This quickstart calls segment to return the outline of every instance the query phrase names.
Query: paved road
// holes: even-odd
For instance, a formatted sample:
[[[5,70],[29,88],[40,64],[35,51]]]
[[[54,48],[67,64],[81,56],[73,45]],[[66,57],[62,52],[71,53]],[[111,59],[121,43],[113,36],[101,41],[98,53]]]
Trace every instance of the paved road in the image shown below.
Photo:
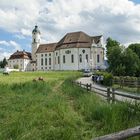
[[[93,86],[92,91],[94,91],[101,94],[106,95],[106,91],[105,93],[104,90],[107,91],[107,87],[102,86],[94,83],[93,82],[91,77],[82,77],[84,78],[80,78],[76,81],[79,82],[81,82],[83,84],[92,84],[92,88]],[[135,102],[136,100],[134,99],[130,99],[130,98],[117,95],[115,95],[115,99],[119,100],[120,101],[124,101],[125,102],[126,101],[131,102]],[[139,95],[132,94],[128,94],[128,93],[116,90],[115,91],[115,92],[126,95],[130,95],[136,97],[134,96],[138,96]],[[137,100],[138,101],[136,102],[140,102],[140,100]],[[101,89],[102,90],[97,90],[97,89]]]

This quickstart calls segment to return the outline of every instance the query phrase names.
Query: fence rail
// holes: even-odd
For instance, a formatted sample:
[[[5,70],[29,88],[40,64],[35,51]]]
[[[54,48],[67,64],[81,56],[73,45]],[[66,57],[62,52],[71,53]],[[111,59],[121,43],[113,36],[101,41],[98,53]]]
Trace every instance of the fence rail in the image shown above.
[[[135,79],[130,80],[126,79],[120,79],[122,78],[116,80],[116,79],[113,80],[113,84],[116,84],[120,86],[120,88],[124,88],[122,87],[126,86],[134,88],[138,88],[139,90],[140,86],[140,79],[138,79],[138,78],[134,80]]]
[[[132,128],[121,131],[120,132],[107,135],[103,136],[102,136],[91,140],[120,140],[127,139],[132,137],[139,136],[140,134],[140,126],[139,126]]]
[[[92,86],[92,84],[84,84],[80,82],[75,81],[72,83],[74,83],[80,86],[81,87],[85,88],[88,91],[94,91],[98,94],[108,99],[107,100],[110,104],[112,100],[112,103],[116,101],[120,102],[121,101],[114,97],[116,96],[116,95],[124,97],[131,99],[140,100],[140,96],[133,95],[129,94],[123,94],[116,91],[115,90],[113,87],[111,91],[111,88],[103,89]],[[127,139],[133,137],[140,136],[140,126],[139,126],[132,128],[128,129],[115,133],[99,137],[92,139],[93,140],[120,140]],[[130,106],[131,108],[131,105]]]
[[[108,89],[98,88],[91,85],[93,84],[84,84],[80,82],[75,81],[72,83],[75,83],[81,87],[85,88],[87,91],[94,91],[98,94],[104,97],[106,97],[108,102],[109,102],[113,101],[111,102],[118,101],[118,98],[117,100],[116,95],[129,99],[140,100],[140,96],[126,93],[121,93],[117,91],[116,92],[114,88],[106,88]]]

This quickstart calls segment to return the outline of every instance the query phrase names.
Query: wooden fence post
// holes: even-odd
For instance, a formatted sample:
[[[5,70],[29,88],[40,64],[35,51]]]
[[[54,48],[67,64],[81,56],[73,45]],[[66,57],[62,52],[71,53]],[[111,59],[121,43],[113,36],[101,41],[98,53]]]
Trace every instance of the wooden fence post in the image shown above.
[[[115,101],[115,90],[116,89],[112,88],[112,103],[116,102]]]
[[[92,89],[92,84],[90,84],[90,92]]]
[[[86,86],[87,92],[88,90],[88,84],[87,82]]]
[[[80,83],[80,88],[81,86],[81,81]]]
[[[107,100],[109,104],[110,102],[110,88],[107,88]]]

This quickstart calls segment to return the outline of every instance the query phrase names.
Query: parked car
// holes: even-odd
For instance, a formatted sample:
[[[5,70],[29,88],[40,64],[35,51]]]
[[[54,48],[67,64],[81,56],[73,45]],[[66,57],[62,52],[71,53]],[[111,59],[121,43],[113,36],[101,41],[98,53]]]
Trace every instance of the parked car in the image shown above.
[[[87,70],[84,70],[83,75],[85,77],[89,77],[93,74],[92,73],[89,69],[85,69]]]

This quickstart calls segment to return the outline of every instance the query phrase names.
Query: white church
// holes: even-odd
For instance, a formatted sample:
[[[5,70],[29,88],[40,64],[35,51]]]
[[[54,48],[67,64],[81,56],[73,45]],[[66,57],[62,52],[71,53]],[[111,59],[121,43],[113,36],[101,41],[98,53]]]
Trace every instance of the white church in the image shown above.
[[[32,32],[32,53],[24,51],[26,50],[21,51],[17,50],[16,52],[11,55],[8,61],[8,67],[11,69],[17,68],[21,71],[38,71],[59,70],[74,70],[93,69],[103,69],[105,68],[104,61],[104,53],[103,40],[103,36],[90,36],[85,33],[80,31],[78,32],[67,33],[59,42],[46,44],[41,44],[41,33],[37,25],[35,27]]]

